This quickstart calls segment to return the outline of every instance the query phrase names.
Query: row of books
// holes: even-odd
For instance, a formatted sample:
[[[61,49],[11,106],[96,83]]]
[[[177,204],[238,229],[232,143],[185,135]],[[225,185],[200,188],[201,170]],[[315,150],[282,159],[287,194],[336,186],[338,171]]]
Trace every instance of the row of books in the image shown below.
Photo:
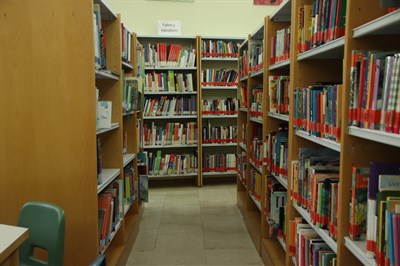
[[[150,124],[144,124],[143,135],[145,148],[147,146],[161,145],[159,146],[176,145],[197,144],[197,122],[175,123],[167,123],[163,125],[156,125],[154,121]]]
[[[195,67],[196,55],[196,50],[191,48],[185,48],[179,44],[172,44],[162,43],[150,44],[151,43],[144,45],[144,52],[145,66],[148,67]]]
[[[241,126],[242,126],[242,133],[240,142],[241,142],[245,145],[247,137],[247,123],[244,121]]]
[[[237,163],[236,162],[236,154],[228,154],[223,153],[219,154],[203,154],[202,159],[202,166],[203,172],[235,172]]]
[[[237,126],[215,126],[217,125],[212,126],[210,121],[208,121],[207,125],[202,127],[202,143],[236,143],[237,141]]]
[[[125,77],[123,74],[122,79],[123,77],[122,88],[122,103],[123,113],[128,113],[132,111],[137,111],[142,110],[143,106],[143,98],[144,100],[143,91],[143,85],[142,78],[140,77]]]
[[[339,168],[340,161],[339,154],[333,150],[325,148],[311,148],[299,147],[298,161],[292,161],[291,188],[291,196],[293,203],[305,209],[310,215],[311,223],[321,228],[328,230],[329,234],[333,239],[337,239],[337,228],[338,196]]]
[[[255,72],[263,68],[263,40],[252,40],[250,49],[249,53],[249,71],[251,72]]]
[[[103,192],[98,195],[98,222],[99,248],[100,252],[104,252],[105,248],[109,243],[111,241],[112,235],[117,229],[117,225],[121,222],[123,215],[123,179],[117,179],[107,187]]]
[[[247,64],[247,51],[248,53],[247,49],[244,49],[241,55],[240,54],[238,59],[239,61],[239,78],[240,78],[244,77],[248,75],[249,71]]]
[[[375,258],[377,265],[399,265],[400,261],[400,233],[400,163],[370,162],[370,166],[353,167],[352,174],[352,180],[350,210],[349,221],[350,226],[349,233],[350,239],[355,240],[366,240],[367,257],[371,258]]]
[[[271,38],[271,48],[270,63],[271,65],[286,60],[290,58],[290,27],[289,27],[276,31],[276,35],[272,37]]]
[[[220,69],[203,69],[201,73],[201,85],[204,86],[236,86],[238,81],[238,73],[233,69],[227,69],[224,68]]]
[[[344,36],[344,32],[346,19],[346,4],[347,0],[314,0],[313,5],[306,5],[299,7],[299,22],[297,46],[300,53],[319,46]]]
[[[264,152],[264,161],[266,165],[269,172],[274,175],[278,176],[284,180],[287,180],[288,174],[288,129],[286,124],[280,126],[279,131],[273,131],[269,133],[266,137],[265,146],[263,150]]]
[[[282,114],[289,115],[289,87],[290,85],[289,76],[269,76],[269,112]]]
[[[315,231],[305,220],[300,217],[297,217],[290,221],[290,226],[292,234],[291,239],[290,247],[291,255],[294,257],[295,265],[300,266],[306,266],[310,265],[315,266],[337,266],[336,254],[320,237]]]
[[[264,145],[262,139],[257,137],[253,137],[251,142],[250,153],[250,158],[253,163],[258,167],[261,167],[263,163],[264,149]]]
[[[124,167],[124,201],[126,204],[130,204],[134,202],[138,195],[138,189],[137,180],[135,180],[136,175],[137,175],[136,171],[131,162],[131,163]]]
[[[247,184],[247,153],[244,151],[243,151],[237,155],[237,171],[239,178],[242,183],[243,184]]]
[[[131,49],[132,37],[132,33],[125,27],[123,23],[121,23],[121,45],[122,51],[121,56],[122,54],[122,60],[125,62],[130,63],[131,57]]]
[[[253,197],[254,197],[257,202],[261,202],[262,190],[262,174],[253,168],[252,167],[250,171],[249,182],[249,191]]]
[[[238,99],[234,98],[228,98],[224,99],[202,99],[202,114],[205,115],[233,115],[237,114],[239,107],[239,103]]]
[[[397,81],[400,80],[400,53],[371,51],[352,50],[351,75],[351,80],[349,107],[349,125],[358,126],[358,127],[384,131],[399,134],[400,122],[400,83]]]
[[[191,95],[188,97],[180,97],[176,98],[176,97],[169,98],[169,97],[165,95],[158,98],[152,98],[154,99],[149,98],[145,100],[144,111],[144,117],[161,116],[172,116],[176,115],[180,116],[191,115],[197,115],[197,106],[196,101],[197,103],[196,95]]]
[[[105,69],[107,68],[106,59],[106,39],[104,27],[104,22],[101,17],[100,4],[93,4],[94,9],[93,18],[94,40],[94,56],[95,68],[98,69]]]
[[[96,87],[95,91],[96,91],[96,119],[96,130],[101,129],[109,128],[111,127],[112,113],[112,101],[100,101],[99,98],[99,91]]]
[[[145,77],[145,91],[148,92],[193,92],[194,90],[193,81],[193,77],[192,73],[176,73],[172,70],[168,70],[168,73],[157,73],[155,72],[147,73]]]
[[[314,136],[333,140],[340,143],[341,103],[341,95],[343,90],[342,85],[314,85],[307,88],[294,88],[294,97],[293,101],[294,107],[294,115],[293,124],[296,129],[307,131]]]
[[[102,184],[103,181],[102,176],[102,152],[101,141],[101,137],[99,136],[97,136],[96,141],[96,156],[97,174],[97,183],[98,185]]]
[[[155,153],[151,152],[148,152],[148,171],[150,175],[165,175],[186,174],[197,173],[198,166],[197,153],[187,154],[162,154],[161,150],[156,151]]]
[[[257,117],[262,118],[263,116],[263,92],[262,85],[256,85],[255,87],[251,89],[251,93],[250,98],[251,102],[250,103],[250,116],[253,117]]]
[[[272,177],[267,177],[266,198],[267,203],[265,207],[265,215],[267,222],[269,226],[269,233],[270,237],[274,237],[278,236],[281,237],[286,238],[285,228],[284,223],[285,225],[285,211],[287,199],[287,191],[277,180]]]
[[[248,98],[247,91],[248,93],[247,86],[240,86],[239,91],[240,89],[240,98],[241,106],[245,108],[247,108],[248,104]]]
[[[236,42],[232,41],[228,41],[218,40],[219,41],[211,40],[202,40],[202,57],[230,57],[234,58],[238,57],[238,45]]]

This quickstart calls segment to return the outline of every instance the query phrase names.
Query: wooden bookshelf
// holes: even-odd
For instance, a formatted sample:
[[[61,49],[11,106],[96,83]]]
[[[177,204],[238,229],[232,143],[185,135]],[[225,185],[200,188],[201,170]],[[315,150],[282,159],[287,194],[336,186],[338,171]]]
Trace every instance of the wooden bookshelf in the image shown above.
[[[134,59],[129,66],[121,61],[121,17],[113,12],[106,3],[100,0],[90,1],[65,1],[55,4],[41,2],[13,1],[5,0],[0,5],[2,32],[0,40],[4,44],[0,52],[2,64],[15,67],[0,67],[0,82],[2,89],[0,118],[1,122],[0,153],[8,155],[0,160],[1,177],[0,184],[0,223],[17,224],[20,208],[28,201],[43,201],[57,204],[65,210],[67,232],[65,236],[64,265],[90,265],[100,253],[98,234],[98,195],[114,180],[121,179],[124,163],[135,162],[135,151],[129,151],[124,160],[122,151],[123,131],[126,125],[124,121],[135,114],[123,115],[121,103],[122,69],[129,71],[135,68]],[[112,233],[110,242],[102,253],[106,255],[108,264],[124,264],[135,240],[139,224],[141,209],[136,200],[130,207],[122,210],[123,216]],[[96,71],[94,61],[93,3],[100,4],[101,11],[107,42],[106,52],[107,69]],[[95,86],[99,89],[100,99],[112,101],[112,127],[108,130],[96,130],[96,111]],[[101,137],[103,165],[102,183],[97,186],[96,145],[96,137]],[[25,73],[17,78],[14,73]],[[32,104],[36,106],[32,113]]]
[[[351,180],[351,170],[353,166],[369,165],[369,161],[392,162],[398,160],[392,156],[400,152],[400,135],[376,130],[348,126],[349,97],[350,89],[350,68],[352,49],[397,51],[400,38],[400,10],[387,14],[385,9],[380,8],[378,0],[366,2],[361,0],[347,1],[346,14],[345,35],[299,54],[298,46],[299,8],[304,5],[311,5],[313,0],[291,0],[283,2],[273,14],[265,19],[264,45],[265,57],[262,71],[264,80],[263,89],[266,90],[263,109],[267,113],[261,119],[251,118],[248,111],[240,112],[238,126],[245,122],[252,124],[256,123],[263,126],[263,138],[270,132],[278,129],[281,124],[287,122],[289,131],[288,138],[288,161],[297,160],[300,147],[325,147],[340,154],[340,172],[338,194],[338,230],[337,241],[332,238],[328,231],[313,225],[308,211],[297,205],[290,199],[291,179],[291,164],[288,165],[288,179],[282,179],[279,175],[268,172],[268,166],[262,165],[263,181],[263,195],[262,206],[265,207],[268,203],[265,196],[268,192],[265,183],[270,178],[275,178],[288,190],[286,206],[286,243],[280,237],[267,237],[268,225],[263,220],[264,212],[258,214],[256,205],[249,194],[249,174],[245,185],[238,176],[237,181],[237,204],[246,222],[247,228],[257,248],[260,240],[254,237],[254,232],[259,232],[261,240],[261,257],[266,265],[296,265],[295,259],[288,252],[292,234],[288,225],[295,217],[302,217],[331,248],[337,254],[337,265],[376,265],[376,261],[366,257],[365,240],[351,241],[349,237],[349,211]],[[289,109],[289,115],[269,112],[270,105],[268,76],[290,75],[290,99],[294,99],[293,92],[295,88],[304,88],[322,81],[335,81],[343,84],[340,127],[340,141],[316,137],[305,131],[294,129],[293,105]],[[290,26],[291,40],[296,42],[290,44],[290,58],[273,64],[270,63],[271,44],[270,37],[278,30]],[[250,86],[261,73],[254,72],[241,76],[240,83]],[[252,146],[249,136],[244,142],[238,142],[238,154]],[[259,26],[241,46],[243,50],[250,46],[253,36],[261,31]],[[258,169],[254,163],[247,159],[248,169]],[[254,221],[261,218],[260,223]]]

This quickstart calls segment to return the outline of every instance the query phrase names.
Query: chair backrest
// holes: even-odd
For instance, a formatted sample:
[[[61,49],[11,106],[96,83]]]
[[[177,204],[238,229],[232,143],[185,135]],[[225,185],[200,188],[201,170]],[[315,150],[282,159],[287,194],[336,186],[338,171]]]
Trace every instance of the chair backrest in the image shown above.
[[[43,202],[28,202],[21,208],[18,225],[29,229],[29,237],[21,246],[19,250],[19,259],[20,265],[63,265],[65,228],[64,210],[58,206],[54,204]],[[48,259],[47,263],[35,257],[33,254],[35,248],[47,250]]]

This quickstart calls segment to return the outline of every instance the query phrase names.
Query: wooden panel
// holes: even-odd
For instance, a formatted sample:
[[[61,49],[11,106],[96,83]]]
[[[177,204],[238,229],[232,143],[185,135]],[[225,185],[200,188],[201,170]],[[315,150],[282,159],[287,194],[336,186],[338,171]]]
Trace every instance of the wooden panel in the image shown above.
[[[1,1],[0,36],[0,122],[1,126],[0,137],[0,223],[16,224],[21,206],[27,201],[38,200],[56,203],[64,209],[66,218],[65,264],[74,265],[86,265],[97,256],[97,203],[96,180],[95,101],[93,57],[94,59],[93,34],[92,1],[49,1],[43,2],[21,1]]]

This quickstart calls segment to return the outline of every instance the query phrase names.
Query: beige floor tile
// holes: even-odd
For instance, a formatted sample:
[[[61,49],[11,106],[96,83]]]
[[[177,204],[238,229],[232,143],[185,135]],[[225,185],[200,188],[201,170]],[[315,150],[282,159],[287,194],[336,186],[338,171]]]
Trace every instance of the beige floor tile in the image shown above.
[[[145,229],[141,228],[139,232],[133,247],[134,252],[135,251],[154,251],[156,244],[157,237],[158,233],[158,229]]]
[[[185,249],[200,249],[205,250],[203,235],[201,232],[194,233],[190,234],[186,234],[168,233],[158,235],[156,243],[155,251],[169,251],[173,252]]]
[[[129,266],[134,266],[132,265],[139,266],[144,266],[151,265],[151,264],[153,257],[154,251],[137,251],[133,250],[128,258],[126,265]]]
[[[205,250],[196,248],[194,249],[188,248],[187,248],[171,252],[163,250],[155,251],[152,261],[152,265],[206,265],[206,257]]]
[[[161,226],[160,225],[162,214],[162,212],[160,211],[153,212],[145,209],[140,222],[140,229],[148,229],[152,228],[153,229],[157,229]]]
[[[264,265],[260,257],[254,248],[252,249],[206,249],[206,256],[208,265]]]

